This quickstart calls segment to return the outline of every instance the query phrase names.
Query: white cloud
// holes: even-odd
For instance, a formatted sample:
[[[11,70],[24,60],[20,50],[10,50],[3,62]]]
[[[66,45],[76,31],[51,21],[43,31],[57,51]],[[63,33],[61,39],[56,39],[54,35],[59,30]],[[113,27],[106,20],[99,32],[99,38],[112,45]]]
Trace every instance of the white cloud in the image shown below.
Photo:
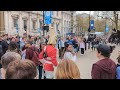
[[[92,14],[95,12],[93,11],[89,12],[91,11],[78,11],[75,13],[81,13],[79,14],[85,13],[90,14],[88,13]]]

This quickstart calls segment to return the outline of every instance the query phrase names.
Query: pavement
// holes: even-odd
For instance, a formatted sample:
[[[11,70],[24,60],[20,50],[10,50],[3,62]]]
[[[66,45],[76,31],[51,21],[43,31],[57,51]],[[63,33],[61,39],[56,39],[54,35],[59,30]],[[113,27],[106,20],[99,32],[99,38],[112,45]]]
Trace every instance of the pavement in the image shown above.
[[[79,51],[77,55],[77,59],[76,63],[80,71],[81,79],[91,79],[91,75],[92,65],[99,60],[96,55],[96,51],[92,51],[91,49],[88,49],[86,50],[84,55],[81,55]],[[114,61],[115,61],[116,65],[117,64],[117,60],[116,59],[118,56],[118,50],[120,50],[120,46],[116,46],[115,50],[112,52],[114,53],[112,53],[110,58]]]
[[[81,78],[84,79],[91,79],[91,75],[92,65],[99,60],[96,55],[96,51],[91,51],[93,50],[90,49],[86,50],[84,55],[81,56],[80,53],[80,51],[77,56],[78,58],[76,62],[77,65],[80,71]],[[116,59],[118,56],[118,50],[120,50],[120,46],[116,46],[115,50],[112,52],[114,53],[112,53],[110,58],[114,61],[115,61],[116,65],[117,64],[117,60]]]

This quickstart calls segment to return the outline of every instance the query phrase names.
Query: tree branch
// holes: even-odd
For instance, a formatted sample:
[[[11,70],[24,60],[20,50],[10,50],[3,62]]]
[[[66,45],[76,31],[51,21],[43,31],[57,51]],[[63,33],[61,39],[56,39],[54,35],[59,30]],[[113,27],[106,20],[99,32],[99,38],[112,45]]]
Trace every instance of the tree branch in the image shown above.
[[[103,18],[103,16],[96,15],[99,17],[101,17],[101,18],[105,19],[107,18]],[[115,21],[111,18],[109,16],[109,19],[113,21],[114,23]]]

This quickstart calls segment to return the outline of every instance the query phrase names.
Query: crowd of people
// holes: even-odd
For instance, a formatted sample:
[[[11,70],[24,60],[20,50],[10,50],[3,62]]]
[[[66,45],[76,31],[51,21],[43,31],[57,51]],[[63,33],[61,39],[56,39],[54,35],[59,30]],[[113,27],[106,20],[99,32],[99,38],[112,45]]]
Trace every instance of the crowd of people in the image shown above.
[[[107,45],[105,40],[100,39],[102,38],[87,39],[84,37],[79,36],[73,37],[69,36],[65,37],[56,37],[53,33],[49,36],[43,37],[35,36],[28,36],[24,35],[21,37],[17,35],[16,36],[12,36],[7,34],[2,35],[0,38],[0,78],[3,79],[81,79],[80,74],[80,70],[79,70],[77,65],[76,64],[77,56],[80,55],[84,55],[86,50],[91,48],[91,50],[97,51],[97,56],[100,60],[94,64],[93,64],[91,72],[91,75],[92,79],[120,79],[120,52],[119,50],[119,55],[117,59],[118,60],[118,64],[116,65],[114,61],[110,59],[110,56],[115,47]],[[88,48],[87,46],[88,43]]]

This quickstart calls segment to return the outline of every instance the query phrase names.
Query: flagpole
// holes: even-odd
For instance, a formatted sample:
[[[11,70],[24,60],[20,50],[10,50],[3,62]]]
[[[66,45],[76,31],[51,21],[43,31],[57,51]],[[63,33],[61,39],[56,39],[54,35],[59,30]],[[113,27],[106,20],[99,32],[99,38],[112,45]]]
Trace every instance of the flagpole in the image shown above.
[[[37,10],[37,30],[39,34],[39,14]]]
[[[43,12],[43,37],[44,35],[44,10]]]

